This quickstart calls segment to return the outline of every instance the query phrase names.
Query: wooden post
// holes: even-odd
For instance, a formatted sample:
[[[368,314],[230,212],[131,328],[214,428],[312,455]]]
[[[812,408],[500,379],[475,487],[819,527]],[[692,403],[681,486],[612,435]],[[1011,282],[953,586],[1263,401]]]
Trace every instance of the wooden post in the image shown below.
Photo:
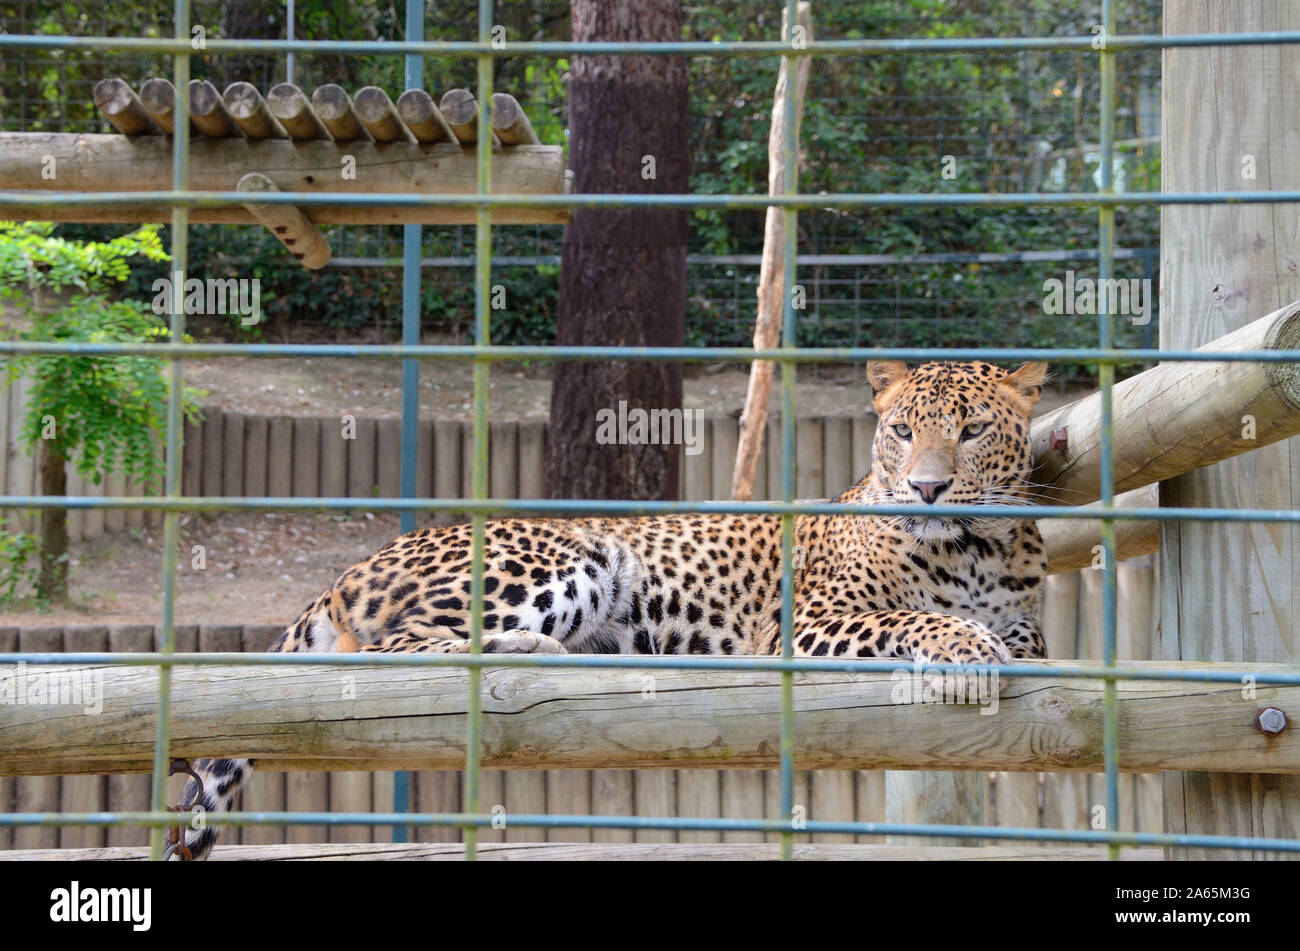
[[[438,105],[443,116],[461,144],[472,144],[478,142],[478,104],[474,94],[467,89],[457,88],[446,91]]]
[[[160,77],[148,79],[141,87],[139,97],[143,106],[157,126],[167,135],[173,134],[174,128],[173,116],[175,104],[175,91],[170,81]]]
[[[1164,52],[1162,189],[1168,192],[1222,191],[1300,189],[1300,166],[1295,159],[1300,110],[1295,94],[1296,52],[1286,45],[1171,48]],[[1300,589],[1300,526],[1177,522],[1162,524],[1160,562],[1162,649],[1164,658],[1215,660],[1224,663],[1263,660],[1291,663],[1300,662]],[[1161,218],[1161,346],[1180,349],[1199,346],[1296,297],[1296,261],[1300,256],[1300,207],[1281,204],[1164,205]],[[1215,772],[1165,773],[1165,822],[1168,832],[1300,837],[1300,778]],[[1161,505],[1300,509],[1300,440],[1292,438],[1162,483]],[[1164,0],[1165,33],[1247,33],[1300,29],[1300,0],[1216,5],[1202,0]],[[1171,849],[1170,859],[1246,859],[1270,857],[1266,852]],[[1250,420],[1224,419],[1221,433],[1239,437]]]
[[[421,143],[446,142],[456,144],[458,140],[430,95],[424,89],[408,89],[400,95],[396,105],[400,118]]]
[[[535,145],[542,144],[536,134],[526,113],[515,97],[507,93],[494,93],[492,97],[492,114],[491,119],[494,132],[504,145],[530,144]]]
[[[769,350],[779,345],[783,315],[783,267],[785,246],[782,208],[769,207],[766,213],[763,251],[761,263],[754,346]],[[753,499],[754,484],[766,421],[774,364],[767,360],[753,363],[740,427],[739,448],[734,464],[731,492],[732,499],[748,501]],[[785,98],[788,94],[789,80],[786,69],[786,60],[782,59],[775,92],[768,146],[770,196],[784,193]],[[802,56],[798,61],[795,85],[795,120],[797,141],[811,58]],[[813,39],[810,4],[801,2],[798,8],[798,20],[808,39]],[[783,16],[783,36],[790,32]]]
[[[403,142],[414,143],[419,140],[402,122],[395,106],[389,96],[382,88],[375,86],[367,86],[360,90],[355,97],[354,106],[356,114],[376,142]]]
[[[227,110],[220,93],[212,83],[206,80],[190,80],[188,87],[190,98],[190,115],[192,123],[203,132],[206,137],[219,139],[224,138],[242,138]]]
[[[249,83],[240,81],[230,84],[225,91],[223,98],[229,114],[248,139],[253,141],[265,139],[289,139],[289,134],[268,109],[266,102],[257,88]]]
[[[344,89],[336,84],[323,84],[313,92],[311,100],[317,116],[327,128],[335,141],[344,142],[359,140],[369,141],[370,137],[359,121],[353,109],[352,101]]]
[[[279,83],[271,88],[266,97],[267,106],[274,117],[294,140],[328,140],[330,136],[328,131],[316,115],[308,99],[299,87],[290,83]]]

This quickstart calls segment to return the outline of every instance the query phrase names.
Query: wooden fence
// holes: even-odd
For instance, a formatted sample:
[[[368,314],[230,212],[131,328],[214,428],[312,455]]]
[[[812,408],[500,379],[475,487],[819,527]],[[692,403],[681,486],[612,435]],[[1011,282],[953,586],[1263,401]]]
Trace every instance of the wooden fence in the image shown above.
[[[183,484],[185,495],[395,497],[399,495],[400,420],[321,417],[255,416],[209,407],[201,423],[186,426]],[[776,773],[754,770],[550,770],[484,772],[480,802],[503,805],[509,813],[629,814],[710,817],[776,817],[780,805]],[[1100,775],[990,773],[992,818],[998,825],[1090,829],[1093,809],[1104,802]],[[242,806],[254,810],[364,811],[391,807],[393,773],[263,773],[256,773]],[[798,497],[824,497],[836,493],[868,470],[874,417],[804,417],[797,422]],[[141,776],[0,778],[0,811],[76,811],[146,808],[148,779]],[[1089,570],[1049,577],[1045,615],[1050,657],[1101,659],[1100,573]],[[828,770],[798,773],[795,798],[810,819],[884,821],[884,772]],[[490,493],[496,497],[541,497],[546,431],[544,421],[491,423],[489,470]],[[421,420],[416,491],[421,495],[465,497],[470,483],[470,425],[461,421]],[[148,650],[156,639],[153,625],[6,628],[0,619],[0,650]],[[1123,562],[1119,569],[1120,658],[1151,659],[1157,620],[1156,586],[1151,558]],[[684,497],[691,500],[727,497],[738,435],[735,417],[709,417],[701,453],[683,456]],[[762,833],[593,830],[484,829],[484,841],[761,842]],[[45,848],[143,844],[142,829],[29,828],[0,831],[0,848]],[[34,467],[16,440],[22,385],[0,390],[0,429],[8,440],[0,457],[0,485],[9,495],[36,491]],[[224,833],[226,843],[391,842],[391,830],[349,827],[245,828]],[[280,631],[276,625],[177,627],[177,650],[263,650]],[[1121,776],[1121,829],[1160,831],[1162,827],[1159,775]],[[422,811],[458,811],[461,779],[459,772],[428,771],[413,773],[412,806]],[[144,524],[143,513],[86,511],[72,518],[74,540]],[[755,498],[769,498],[780,482],[779,424],[772,422],[758,471]],[[96,494],[130,492],[121,479],[97,487],[74,481],[69,491]],[[419,829],[419,842],[458,839],[457,830]],[[815,841],[845,842],[852,836],[818,835]]]

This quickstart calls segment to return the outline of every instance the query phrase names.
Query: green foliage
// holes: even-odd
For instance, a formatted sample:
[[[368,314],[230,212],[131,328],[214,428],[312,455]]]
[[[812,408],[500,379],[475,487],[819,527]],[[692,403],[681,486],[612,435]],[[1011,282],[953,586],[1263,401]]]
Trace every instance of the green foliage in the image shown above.
[[[8,519],[0,519],[0,609],[10,609],[34,588],[38,572],[35,556],[38,546],[36,535],[20,531],[11,531],[6,528]]]
[[[110,471],[121,471],[148,484],[157,482],[162,465],[153,450],[164,429],[168,389],[167,362],[147,356],[21,355],[8,361],[9,378],[29,377],[32,386],[21,436],[31,449],[44,443],[64,458],[72,460],[79,473],[97,483]],[[167,260],[152,225],[104,242],[79,242],[53,236],[50,225],[0,222],[0,297],[14,303],[23,314],[25,323],[12,332],[20,340],[72,343],[165,343],[171,334],[164,320],[139,301],[111,298],[109,289],[127,279],[130,259]],[[197,414],[197,391],[186,388],[184,409],[192,417]],[[49,302],[42,299],[50,290],[70,291]]]

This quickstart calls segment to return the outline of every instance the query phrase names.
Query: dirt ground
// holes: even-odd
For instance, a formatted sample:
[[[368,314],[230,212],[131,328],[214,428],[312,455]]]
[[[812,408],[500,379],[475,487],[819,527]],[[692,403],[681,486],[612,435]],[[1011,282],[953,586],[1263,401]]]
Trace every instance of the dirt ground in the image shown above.
[[[347,567],[381,547],[399,532],[396,514],[216,513],[183,516],[175,615],[177,623],[288,623]],[[321,359],[298,361],[250,358],[186,362],[186,380],[209,391],[205,403],[247,413],[325,415],[349,412],[359,416],[396,417],[400,409],[400,369],[396,362]],[[0,613],[0,624],[21,626],[125,623],[157,620],[161,610],[162,531],[148,528],[105,535],[72,545],[69,579],[74,609],[44,613],[28,609]],[[796,391],[800,414],[848,414],[867,411],[869,391],[861,367],[803,371]],[[548,367],[493,367],[490,412],[497,419],[547,418],[550,384]],[[468,419],[471,411],[469,365],[426,362],[421,373],[421,417]],[[740,413],[744,400],[748,373],[737,368],[694,368],[685,383],[685,406],[713,413]],[[1040,411],[1063,404],[1080,394],[1052,389],[1043,395]],[[202,546],[205,566],[195,567],[195,546]]]

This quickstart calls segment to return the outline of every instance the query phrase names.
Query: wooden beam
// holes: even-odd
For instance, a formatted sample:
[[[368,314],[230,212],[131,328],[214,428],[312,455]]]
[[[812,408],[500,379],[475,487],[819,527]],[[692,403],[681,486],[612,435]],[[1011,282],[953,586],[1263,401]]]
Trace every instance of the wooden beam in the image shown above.
[[[440,142],[457,143],[458,139],[448,124],[430,95],[424,89],[408,89],[400,95],[396,105],[400,118],[419,141],[429,143]]]
[[[128,83],[118,78],[109,78],[98,81],[93,90],[92,97],[95,105],[104,117],[122,134],[128,136],[161,135],[162,131],[150,116]]]
[[[367,86],[360,90],[355,97],[354,104],[356,115],[376,142],[405,142],[414,143],[419,141],[400,119],[396,107],[388,95],[382,88],[375,86]]]
[[[1300,356],[1295,363],[1165,363],[1116,384],[1113,391],[1115,482],[1118,493],[1136,489],[1201,468],[1300,434]],[[1100,491],[1100,392],[1035,419],[1031,431],[1036,468],[1034,480],[1050,485],[1039,500],[1074,505],[1097,501]],[[1294,302],[1198,348],[1215,352],[1300,351],[1300,302]],[[1062,428],[1069,432],[1066,450],[1051,450],[1051,433]]]
[[[330,134],[313,110],[309,100],[299,87],[290,83],[279,83],[271,88],[266,97],[267,106],[271,113],[293,139],[303,141],[330,139]]]
[[[1095,547],[1101,544],[1101,521],[1069,519],[1043,519],[1037,523],[1048,554],[1048,573],[1052,574],[1093,567],[1096,556]],[[1156,552],[1159,546],[1159,523],[1154,521],[1115,520],[1116,559],[1121,561]],[[1115,505],[1121,508],[1159,508],[1158,490],[1154,485],[1117,495]]]
[[[370,137],[356,116],[351,99],[343,88],[335,84],[323,84],[315,89],[311,98],[312,105],[318,117],[336,141],[343,142],[360,141],[369,141]]]
[[[261,171],[282,191],[365,194],[378,192],[476,194],[475,154],[450,143],[426,144],[352,142],[343,147],[333,141],[247,140],[236,138],[194,141],[191,151],[190,182],[192,189],[233,191],[244,174]],[[171,179],[171,144],[166,138],[52,133],[15,133],[4,136],[5,148],[0,151],[0,188],[84,191],[165,189]],[[564,185],[563,151],[560,146],[517,146],[501,152],[493,162],[493,190],[499,194],[562,194]],[[352,207],[311,205],[301,209],[317,224],[468,223],[474,221],[475,209],[436,207]],[[161,203],[112,206],[38,206],[4,213],[33,220],[142,222],[171,220],[168,206]],[[562,223],[568,220],[566,209],[496,209],[492,215],[494,224]],[[246,210],[237,205],[191,209],[191,222],[248,223],[253,220]],[[30,174],[50,154],[58,160],[59,180],[48,182]],[[355,160],[356,178],[344,178],[342,161],[345,154]]]
[[[253,140],[290,138],[289,134],[271,113],[259,90],[250,83],[241,81],[230,84],[225,91],[223,98],[227,111],[248,139]]]
[[[331,251],[329,244],[311,221],[300,209],[292,205],[251,202],[242,205],[252,216],[268,228],[293,256],[306,267],[314,270],[325,266],[330,259]],[[270,179],[259,173],[251,173],[241,178],[237,187],[240,192],[274,192],[279,191]]]
[[[752,671],[502,669],[483,670],[483,765],[492,768],[773,768],[779,762],[781,697],[779,673]],[[451,669],[207,667],[175,667],[172,686],[170,755],[252,757],[268,769],[332,770],[461,769],[465,758],[468,671]],[[1104,685],[1099,681],[1050,677],[1003,679],[995,716],[988,706],[895,702],[911,684],[911,665],[901,665],[902,673],[805,673],[796,678],[793,697],[798,717],[794,754],[799,769],[1101,770]],[[1270,706],[1300,717],[1300,688],[1259,685],[1245,698],[1240,683],[1118,681],[1122,770],[1213,769],[1221,772],[1300,773],[1300,729],[1267,736],[1256,726],[1257,711]],[[56,673],[103,689],[64,704],[0,703],[0,775],[92,774],[148,771],[152,765],[158,678],[156,667],[25,666],[5,687],[16,691],[20,675],[28,694]],[[1218,670],[1222,665],[1143,662],[1159,669]],[[1275,665],[1240,664],[1243,675],[1283,669]],[[1047,673],[1063,662],[1033,662]]]
[[[779,843],[696,844],[650,843],[480,842],[476,851],[479,861],[774,861],[780,858]],[[997,845],[958,849],[932,847],[903,848],[877,845],[795,843],[793,858],[808,861],[1105,861],[1108,855],[1105,849],[1083,846]],[[457,842],[422,842],[418,843],[331,843],[215,846],[208,861],[462,861],[465,847]],[[149,861],[149,848],[113,847],[107,848],[35,849],[0,851],[0,861]],[[1149,861],[1163,858],[1160,849],[1124,848],[1121,858],[1131,861]]]
[[[175,107],[175,90],[171,82],[164,78],[156,77],[148,80],[141,86],[139,97],[144,108],[157,126],[167,135],[173,134],[174,128],[173,116]]]

